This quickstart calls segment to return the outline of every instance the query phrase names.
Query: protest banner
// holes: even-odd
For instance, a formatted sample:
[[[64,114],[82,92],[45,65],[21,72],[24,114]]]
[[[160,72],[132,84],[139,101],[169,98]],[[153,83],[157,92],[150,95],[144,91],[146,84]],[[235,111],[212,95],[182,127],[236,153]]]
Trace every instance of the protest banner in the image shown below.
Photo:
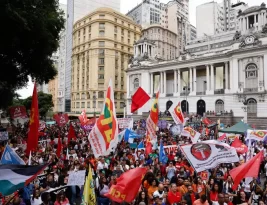
[[[241,134],[228,133],[224,133],[220,132],[218,133],[219,137],[218,137],[219,139],[222,135],[226,134],[226,138],[229,139],[225,141],[226,143],[226,141],[233,142],[237,136],[239,139],[240,135]]]
[[[38,179],[39,185],[40,187],[44,185],[44,184],[47,180],[47,174],[42,174],[37,176],[37,181]]]
[[[127,129],[125,128],[132,129],[133,127],[133,118],[118,118],[117,121],[118,119],[118,123],[119,129]]]
[[[267,130],[247,130],[247,135],[246,140],[251,140],[264,141],[267,136]]]
[[[164,150],[166,155],[169,155],[172,150],[175,154],[178,150],[178,146],[176,145],[169,145],[167,146],[163,146]],[[159,148],[159,153],[160,151],[160,146]]]
[[[14,106],[9,109],[11,119],[13,120],[13,124],[16,126],[17,126],[19,122],[22,126],[27,120],[28,122],[28,118],[25,106]]]
[[[8,136],[8,132],[4,131],[5,132],[0,132],[0,141],[5,141],[9,139]]]
[[[232,163],[240,161],[236,152],[235,148],[229,146],[228,144],[213,140],[206,140],[208,141],[203,141],[200,143],[179,146],[184,154],[196,171],[196,172],[200,172],[206,170],[214,168],[218,165],[222,163]]]
[[[80,170],[82,171],[73,171],[69,173],[68,182],[67,186],[68,185],[70,186],[77,185],[84,185],[85,179],[85,172],[87,171],[83,170]]]

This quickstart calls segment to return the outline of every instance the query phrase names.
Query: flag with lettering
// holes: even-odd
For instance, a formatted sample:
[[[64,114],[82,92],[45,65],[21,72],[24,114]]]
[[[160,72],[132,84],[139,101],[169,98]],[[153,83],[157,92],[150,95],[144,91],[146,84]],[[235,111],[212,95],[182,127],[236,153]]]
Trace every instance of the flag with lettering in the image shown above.
[[[62,113],[57,113],[59,114],[54,114],[53,118],[54,118],[56,122],[60,127],[64,126],[68,123],[69,119],[68,114],[64,113],[66,114]]]
[[[32,102],[31,107],[29,125],[29,130],[28,134],[27,147],[26,152],[28,156],[31,150],[32,151],[36,150],[36,149],[38,145],[38,136],[39,130],[38,132],[39,126],[39,119],[38,100],[38,96],[36,87],[36,83],[35,82],[34,86],[32,98]]]
[[[141,184],[143,178],[148,169],[145,168],[136,168],[128,171],[124,173],[118,178],[117,177],[117,181],[116,185],[112,185],[108,193],[104,195],[115,202],[121,203],[125,202],[130,203],[134,200],[137,194]]]
[[[89,135],[89,141],[90,143],[95,157],[104,156],[109,155],[116,147],[118,143],[118,124],[116,116],[115,106],[114,99],[114,93],[112,87],[112,82],[110,79],[109,85],[107,91],[105,102],[102,112],[97,121],[95,125]]]
[[[266,139],[267,135],[267,130],[249,130],[248,128],[247,133],[246,141],[247,140],[251,140],[264,141]]]
[[[184,126],[185,122],[185,119],[183,115],[180,102],[177,105],[173,103],[169,110],[170,113],[173,119],[176,124],[183,124]]]
[[[201,134],[200,133],[196,131],[192,128],[188,126],[189,127],[185,127],[182,132],[181,135],[184,136],[190,137],[192,142],[195,143],[198,141]]]
[[[159,116],[158,97],[159,99],[159,89],[158,92],[157,91],[156,96],[151,108],[150,113],[147,119],[146,123],[147,135],[149,135],[152,142],[155,143],[157,140],[156,130],[158,122]]]

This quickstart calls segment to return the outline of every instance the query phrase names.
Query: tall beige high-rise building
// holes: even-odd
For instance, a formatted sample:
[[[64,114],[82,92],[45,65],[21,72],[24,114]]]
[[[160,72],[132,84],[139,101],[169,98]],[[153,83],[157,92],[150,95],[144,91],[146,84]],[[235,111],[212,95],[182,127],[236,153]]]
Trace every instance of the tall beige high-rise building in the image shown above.
[[[104,104],[105,92],[108,86],[109,80],[112,79],[114,91],[114,95],[117,111],[117,115],[122,115],[126,96],[126,75],[125,71],[127,68],[129,60],[133,54],[133,43],[140,38],[142,28],[128,17],[110,8],[99,8],[76,22],[73,28],[73,43],[71,87],[71,111],[78,114],[85,109],[88,116],[93,116],[95,112],[98,116]]]

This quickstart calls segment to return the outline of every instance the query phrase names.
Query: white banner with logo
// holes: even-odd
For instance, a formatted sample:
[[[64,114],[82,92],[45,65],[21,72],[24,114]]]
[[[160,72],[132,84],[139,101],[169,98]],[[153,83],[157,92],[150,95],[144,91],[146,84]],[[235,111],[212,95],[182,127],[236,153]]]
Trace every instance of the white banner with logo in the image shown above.
[[[267,130],[247,130],[247,135],[246,140],[251,140],[251,139],[259,141],[263,141],[267,136]]]
[[[230,142],[233,142],[237,136],[239,139],[240,135],[241,134],[228,133],[224,133],[220,132],[218,133],[219,137],[217,138],[219,138],[224,134],[226,134],[226,136]]]
[[[133,118],[117,118],[119,129],[127,129],[125,128],[132,129],[133,127]]]
[[[224,143],[214,140],[207,140],[209,141],[204,141],[200,143],[179,146],[184,154],[196,171],[196,172],[200,172],[206,170],[214,168],[220,164],[223,163],[228,163],[239,162],[239,159],[235,148],[229,146],[228,144]]]

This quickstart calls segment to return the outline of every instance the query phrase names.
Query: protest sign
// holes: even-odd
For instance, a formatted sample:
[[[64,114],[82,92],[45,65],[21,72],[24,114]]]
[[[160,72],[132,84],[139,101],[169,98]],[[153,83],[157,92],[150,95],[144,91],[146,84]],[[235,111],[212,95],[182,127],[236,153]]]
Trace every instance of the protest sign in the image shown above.
[[[176,145],[169,145],[167,146],[163,146],[164,150],[166,155],[169,155],[172,150],[175,154],[178,150],[178,146]],[[160,146],[159,148],[159,153],[160,151]]]
[[[87,171],[83,170],[81,171],[73,171],[69,173],[68,182],[67,186],[68,185],[70,186],[77,185],[84,185],[85,181],[85,172]]]
[[[8,132],[0,132],[0,141],[4,141],[8,140]]]
[[[118,123],[119,129],[127,129],[125,128],[132,129],[133,127],[133,118],[119,118],[117,119]]]
[[[39,181],[39,185],[40,187],[43,186],[47,179],[47,174],[42,174],[37,176],[37,180]]]

